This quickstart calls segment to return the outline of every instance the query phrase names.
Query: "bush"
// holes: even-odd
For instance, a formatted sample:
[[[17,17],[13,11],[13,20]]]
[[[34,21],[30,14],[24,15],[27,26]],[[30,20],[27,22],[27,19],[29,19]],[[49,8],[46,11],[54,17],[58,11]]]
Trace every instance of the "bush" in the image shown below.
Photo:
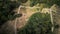
[[[50,16],[47,12],[46,14],[42,13],[38,12],[40,13],[36,13],[31,16],[28,21],[28,22],[25,27],[24,27],[18,31],[18,34],[52,34],[51,29],[52,25],[50,20]]]

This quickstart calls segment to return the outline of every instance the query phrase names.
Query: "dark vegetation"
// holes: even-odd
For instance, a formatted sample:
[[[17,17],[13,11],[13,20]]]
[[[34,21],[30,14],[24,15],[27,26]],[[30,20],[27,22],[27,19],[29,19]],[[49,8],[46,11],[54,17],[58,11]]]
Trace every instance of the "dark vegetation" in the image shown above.
[[[0,26],[1,26],[8,21],[11,20],[16,19],[14,18],[22,16],[22,14],[16,14],[15,10],[14,12],[13,10],[17,8],[22,4],[20,3],[25,3],[26,1],[23,2],[22,0],[16,0],[18,1],[14,0],[13,1],[9,0],[0,0]]]
[[[0,1],[0,25],[2,25],[7,21],[13,19],[14,15],[15,17],[15,11],[14,13],[13,9],[17,8],[19,4],[17,3],[15,2],[17,1],[12,2],[12,1],[11,1],[4,0]],[[15,5],[18,4],[17,6]]]
[[[27,26],[25,26],[17,32],[19,33],[17,34],[52,34],[51,28],[52,26],[50,19],[50,16],[47,12],[46,14],[42,13],[38,12],[40,13],[36,13],[32,15],[29,19],[27,24],[25,25]]]
[[[15,18],[20,17],[22,16],[22,14],[17,14],[17,12],[15,12],[16,8],[18,8],[21,5],[21,3],[25,3],[26,1],[23,2],[24,1],[18,0],[16,1],[16,0],[0,0],[0,34],[14,34],[15,32],[13,32],[14,31],[14,29],[12,30],[13,26],[10,28],[10,27],[7,27],[12,25],[8,25],[8,23],[7,23],[10,19],[11,21],[14,20]],[[8,26],[7,26],[8,25]]]
[[[39,3],[39,4],[44,3],[50,6],[54,5],[52,4],[58,4],[56,5],[60,6],[60,0],[30,0],[31,2],[30,1],[30,6],[33,6]]]

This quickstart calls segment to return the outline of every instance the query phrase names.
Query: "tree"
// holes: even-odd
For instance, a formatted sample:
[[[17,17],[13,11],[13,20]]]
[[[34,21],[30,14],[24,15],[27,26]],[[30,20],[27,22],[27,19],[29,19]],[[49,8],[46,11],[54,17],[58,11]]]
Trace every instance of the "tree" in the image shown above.
[[[52,26],[50,19],[49,13],[48,15],[46,12],[46,14],[38,12],[38,13],[33,14],[29,19],[27,25],[26,23],[26,27],[25,25],[22,29],[19,30],[18,34],[52,34],[51,28]]]
[[[60,6],[59,2],[60,4],[60,0],[30,0],[30,5],[33,6],[39,3],[39,4],[43,3],[47,4],[51,6],[54,4],[58,4],[56,5]]]
[[[25,3],[29,0],[18,0],[22,3]]]
[[[23,1],[21,0],[20,1],[18,0],[17,1],[15,0],[11,1],[13,0],[0,0],[0,27],[2,25],[9,20],[13,20],[14,19],[18,16],[22,16],[22,14],[16,14],[16,12],[12,11],[15,9],[19,7],[22,2],[23,4]],[[24,4],[26,2],[25,0]]]
[[[16,32],[13,32],[14,28],[13,25],[8,25],[7,21],[9,21],[9,20],[14,20],[16,17],[21,17],[22,16],[22,14],[16,14],[16,12],[14,10],[17,8],[21,5],[21,3],[24,3],[18,0],[16,1],[16,0],[0,0],[0,34],[12,34]],[[11,28],[9,27],[8,26],[12,26]],[[25,3],[26,1],[24,2]],[[13,30],[12,29],[13,28]],[[8,26],[7,25],[8,25]],[[4,27],[3,26],[4,26]]]

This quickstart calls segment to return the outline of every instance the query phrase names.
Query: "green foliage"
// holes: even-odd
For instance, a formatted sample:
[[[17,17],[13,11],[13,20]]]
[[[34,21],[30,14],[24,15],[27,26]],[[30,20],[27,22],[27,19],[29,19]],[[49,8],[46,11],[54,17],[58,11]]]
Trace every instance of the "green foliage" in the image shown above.
[[[29,0],[17,0],[20,1],[21,3],[25,3]]]
[[[14,34],[15,32],[13,32],[13,30],[11,31],[11,28],[9,29],[9,27],[7,26],[8,25],[8,23],[5,23],[10,20],[14,20],[16,17],[21,17],[22,16],[22,14],[16,14],[15,9],[18,8],[21,5],[21,3],[24,3],[18,0],[16,1],[16,0],[0,0],[0,34]],[[11,25],[9,25],[10,27]],[[4,25],[5,25],[5,26]],[[3,27],[4,26],[4,27]],[[13,28],[13,27],[12,27]]]
[[[38,0],[30,0],[30,6],[33,6],[37,4],[38,2]]]
[[[59,2],[60,4],[60,0],[30,0],[30,5],[33,6],[39,3],[39,4],[43,3],[47,4],[51,6],[54,4],[58,4],[56,5],[60,6]]]
[[[42,13],[38,12],[40,13],[36,13],[32,15],[29,19],[27,24],[25,25],[27,26],[25,26],[17,32],[19,33],[17,34],[52,34],[51,29],[52,25],[50,20],[50,16],[47,12],[46,14]]]
[[[8,21],[8,20],[12,20],[16,18],[17,16],[18,15],[19,16],[19,14],[15,14],[17,13],[13,11],[15,9],[19,7],[20,5],[21,4],[17,1],[5,0],[0,0],[0,25],[1,25]],[[21,13],[20,15],[21,16]]]

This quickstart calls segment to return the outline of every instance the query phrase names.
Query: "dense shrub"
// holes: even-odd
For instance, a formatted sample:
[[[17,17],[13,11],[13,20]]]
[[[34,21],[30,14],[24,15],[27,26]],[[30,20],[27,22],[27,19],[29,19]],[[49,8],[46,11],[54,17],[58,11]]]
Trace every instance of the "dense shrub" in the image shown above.
[[[29,19],[27,24],[25,25],[27,26],[25,26],[17,32],[19,33],[17,34],[52,34],[51,29],[52,25],[50,20],[50,16],[47,12],[46,14],[38,12],[38,13],[33,14]]]
[[[59,2],[60,4],[60,0],[30,0],[30,6],[33,6],[39,3],[39,4],[44,3],[51,6],[54,4],[58,4],[56,5],[60,6]]]

